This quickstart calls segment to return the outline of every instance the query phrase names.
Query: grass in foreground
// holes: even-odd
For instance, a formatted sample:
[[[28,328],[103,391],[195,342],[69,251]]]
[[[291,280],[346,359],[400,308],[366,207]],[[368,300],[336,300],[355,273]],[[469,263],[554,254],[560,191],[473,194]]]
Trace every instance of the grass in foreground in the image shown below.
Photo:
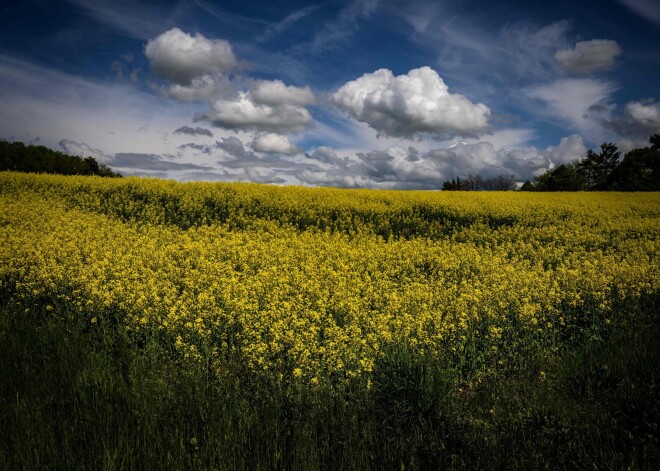
[[[648,300],[632,324],[618,326],[605,338],[591,340],[560,356],[535,355],[512,370],[507,376],[472,389],[456,388],[452,371],[438,362],[424,361],[401,350],[387,352],[375,370],[372,388],[317,392],[302,388],[294,395],[239,370],[214,374],[199,364],[181,365],[157,343],[148,343],[136,350],[120,335],[94,339],[81,325],[66,324],[20,315],[4,306],[0,320],[0,469],[282,469],[402,469],[657,469],[660,409],[660,324],[656,315],[649,315],[657,306],[657,300]]]

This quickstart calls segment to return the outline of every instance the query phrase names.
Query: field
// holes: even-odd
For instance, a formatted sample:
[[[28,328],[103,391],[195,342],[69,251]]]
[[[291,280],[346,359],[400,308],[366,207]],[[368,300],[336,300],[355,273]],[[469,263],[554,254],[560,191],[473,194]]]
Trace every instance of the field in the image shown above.
[[[147,469],[280,469],[348,468],[363,469],[486,469],[525,468],[657,469],[660,414],[660,195],[656,193],[563,193],[412,192],[291,188],[246,184],[182,184],[160,180],[35,175],[0,173],[0,446],[0,468]]]

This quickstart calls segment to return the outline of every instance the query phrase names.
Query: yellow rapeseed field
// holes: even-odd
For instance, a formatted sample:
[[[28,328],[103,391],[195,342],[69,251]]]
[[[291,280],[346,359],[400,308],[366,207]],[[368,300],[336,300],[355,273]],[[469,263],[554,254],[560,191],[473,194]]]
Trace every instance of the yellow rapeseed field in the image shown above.
[[[0,179],[0,294],[28,314],[56,315],[83,320],[92,329],[103,329],[115,322],[131,336],[158,336],[180,354],[182,361],[205,361],[216,371],[237,360],[252,372],[314,387],[362,380],[367,388],[371,372],[386,349],[403,348],[415,355],[444,358],[452,364],[469,368],[474,381],[494,373],[526,348],[521,342],[537,342],[552,350],[576,332],[600,331],[622,314],[613,307],[658,291],[660,284],[660,197],[656,194],[590,193],[558,194],[519,193],[407,192],[273,187],[249,184],[189,184],[132,178],[110,179],[2,173]]]

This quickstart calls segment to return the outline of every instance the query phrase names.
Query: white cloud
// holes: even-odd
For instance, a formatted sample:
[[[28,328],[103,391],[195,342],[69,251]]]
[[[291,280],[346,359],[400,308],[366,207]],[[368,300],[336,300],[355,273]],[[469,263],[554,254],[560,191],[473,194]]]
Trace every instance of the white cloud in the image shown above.
[[[389,69],[380,69],[345,84],[332,95],[332,101],[356,120],[366,123],[376,130],[387,135],[410,138],[426,134],[441,136],[453,135],[474,136],[488,129],[489,108],[481,103],[475,104],[462,95],[449,93],[447,87],[440,76],[431,67],[423,67],[395,77]]]
[[[375,181],[373,185],[364,177],[357,177],[349,175],[340,175],[333,172],[324,170],[316,171],[308,169],[304,169],[296,174],[297,179],[304,184],[311,186],[353,188],[375,186]]]
[[[625,106],[625,111],[633,121],[650,132],[660,132],[660,103],[629,102]]]
[[[273,133],[265,133],[257,136],[252,140],[251,147],[258,152],[287,154],[289,155],[301,152],[301,149],[294,144],[290,142],[287,136],[285,136]]]
[[[306,108],[292,104],[284,103],[276,105],[269,105],[255,102],[250,92],[239,92],[236,98],[221,98],[211,103],[211,111],[197,116],[195,120],[206,120],[218,127],[234,130],[251,130],[280,133],[293,132],[299,132],[311,126],[313,122],[312,116]]]
[[[0,56],[0,128],[5,136],[15,136],[17,140],[28,142],[36,136],[41,138],[41,144],[57,149],[61,140],[84,143],[110,156],[118,152],[130,152],[164,154],[176,152],[176,145],[183,143],[184,136],[171,136],[171,131],[181,125],[181,115],[193,115],[200,108],[190,104],[183,104],[173,108],[153,94],[140,91],[129,84],[88,79],[6,56]]]
[[[225,74],[234,70],[237,64],[229,43],[223,40],[210,40],[199,34],[194,37],[174,27],[147,44],[145,54],[150,61],[152,69],[158,76],[171,82],[168,86],[151,84],[151,88],[160,94],[181,102],[191,102],[210,99],[210,112],[196,114],[196,120],[206,120],[219,127],[231,130],[246,130],[277,133],[298,132],[310,127],[314,121],[305,106],[314,103],[315,98],[311,88],[290,86],[279,80],[248,80],[249,90],[238,91]]]
[[[322,163],[333,165],[339,165],[340,167],[344,167],[349,164],[349,160],[345,158],[340,158],[332,147],[328,146],[319,146],[310,154],[307,155],[313,159]]]
[[[210,76],[231,71],[238,65],[229,42],[218,39],[208,39],[199,33],[194,36],[189,35],[178,28],[172,28],[147,43],[145,50],[145,55],[149,60],[153,72],[160,77],[176,84],[185,86],[192,84],[193,79],[207,75]]]
[[[577,135],[572,135],[561,139],[559,145],[555,147],[548,147],[545,152],[551,162],[555,165],[559,165],[569,163],[584,158],[587,152],[583,139]]]
[[[252,82],[250,89],[253,100],[258,103],[273,106],[288,104],[298,106],[302,106],[314,103],[315,99],[313,93],[309,87],[302,88],[293,86],[287,86],[280,80],[260,80]]]
[[[562,68],[566,71],[573,74],[587,74],[611,68],[614,64],[614,59],[621,54],[622,50],[618,43],[612,40],[597,39],[593,40],[577,42],[574,48],[570,49],[564,49],[557,51],[554,57]]]
[[[211,98],[218,92],[219,88],[215,79],[209,75],[193,78],[190,84],[186,85],[177,84],[173,84],[168,87],[157,87],[157,91],[177,101],[187,102],[190,101],[207,100]]]
[[[558,117],[592,142],[601,142],[607,134],[604,129],[602,122],[608,119],[612,108],[610,100],[616,88],[613,83],[594,79],[560,79],[550,84],[529,88],[525,92],[527,96],[544,102],[548,108],[540,110],[540,114],[548,114],[554,117]]]
[[[310,156],[329,166],[317,171],[306,169],[297,173],[297,178],[309,185],[328,185],[354,187],[438,189],[444,181],[457,177],[465,177],[471,174],[486,177],[501,175],[513,175],[521,181],[530,179],[554,166],[585,157],[586,149],[581,137],[573,135],[561,139],[559,145],[540,149],[535,147],[497,148],[490,142],[485,141],[469,144],[461,142],[450,147],[420,152],[411,146],[406,149],[398,146],[357,154],[357,159],[339,158],[333,149],[319,148]]]
[[[621,139],[623,147],[629,150],[634,147],[646,146],[649,135],[660,133],[660,103],[655,102],[653,98],[628,102],[623,108],[623,112],[619,114],[612,119],[605,119],[603,122],[604,126],[616,133]]]
[[[245,176],[244,180],[256,183],[273,184],[283,184],[287,181],[275,172],[265,169],[257,167],[249,167],[244,169]]]
[[[642,148],[649,146],[649,141],[648,137],[645,139],[622,139],[617,141],[615,145],[620,152],[622,156],[623,156],[633,149]]]
[[[62,139],[59,143],[60,146],[66,154],[82,157],[93,157],[98,163],[109,164],[113,161],[113,157],[102,152],[101,150],[95,149],[85,143],[80,143],[73,141]]]
[[[525,128],[505,128],[496,130],[489,134],[488,133],[487,139],[496,149],[507,148],[520,147],[524,146],[531,141],[537,136],[537,132],[533,129]],[[481,141],[481,139],[465,139],[465,143],[475,143]]]

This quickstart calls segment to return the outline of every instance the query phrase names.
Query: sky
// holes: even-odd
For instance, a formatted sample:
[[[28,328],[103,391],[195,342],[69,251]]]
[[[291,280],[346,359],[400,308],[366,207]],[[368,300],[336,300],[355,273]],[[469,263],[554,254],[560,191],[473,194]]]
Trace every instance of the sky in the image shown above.
[[[209,0],[152,1],[102,0],[24,0],[0,5],[0,139],[42,145],[73,155],[91,156],[123,174],[189,181],[248,181],[274,184],[402,189],[436,189],[453,177],[511,175],[521,183],[559,165],[579,159],[604,142],[614,142],[623,152],[647,144],[650,135],[660,131],[660,3],[656,0],[556,0],[552,2],[464,0],[442,1],[329,0],[321,2]]]

